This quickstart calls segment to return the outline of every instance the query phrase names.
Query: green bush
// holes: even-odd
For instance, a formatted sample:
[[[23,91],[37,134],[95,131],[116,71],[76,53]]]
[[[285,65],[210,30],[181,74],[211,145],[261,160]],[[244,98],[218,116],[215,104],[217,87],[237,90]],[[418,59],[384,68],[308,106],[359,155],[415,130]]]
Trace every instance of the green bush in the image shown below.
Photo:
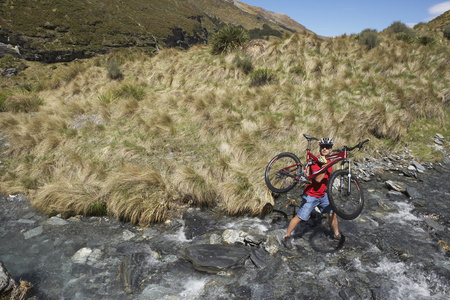
[[[115,80],[119,80],[123,79],[123,74],[119,67],[120,66],[119,62],[115,59],[111,59],[106,62],[106,68],[109,80],[110,79]]]
[[[297,66],[293,67],[290,71],[290,72],[298,75],[301,76],[306,74],[304,67],[300,66]]]
[[[266,69],[258,69],[251,73],[251,76],[250,87],[256,86],[260,86],[271,83],[276,81],[276,76],[273,72],[272,70]]]
[[[0,94],[0,112],[25,112],[25,113],[38,111],[40,106],[43,105],[43,101],[37,94],[29,92],[25,90],[20,90],[15,93],[7,94]]]
[[[212,52],[214,54],[228,53],[239,47],[243,46],[247,42],[249,38],[249,34],[244,28],[231,25],[227,25],[220,29],[217,33],[213,35],[211,42]]]
[[[365,29],[359,34],[358,38],[359,42],[361,45],[365,45],[368,49],[369,50],[374,48],[380,44],[381,40],[378,35],[378,33],[376,29]]]
[[[97,199],[89,208],[88,215],[95,216],[103,216],[107,214],[107,210],[106,203],[102,201],[98,200]]]
[[[414,30],[410,28],[405,24],[399,21],[394,21],[386,30],[386,32],[391,34],[404,33],[409,34],[414,36],[415,34]]]
[[[449,25],[445,27],[444,32],[444,37],[450,40],[450,25]]]
[[[423,36],[418,36],[417,39],[418,42],[423,45],[429,45],[434,43],[435,41],[435,39],[434,38],[430,36],[422,35]]]
[[[415,36],[408,33],[402,32],[399,33],[395,34],[395,36],[397,40],[401,40],[405,42],[410,44],[414,42],[415,40]]]
[[[238,68],[242,70],[245,74],[248,74],[253,71],[253,65],[251,57],[247,55],[245,55],[244,54],[243,59],[238,53],[233,60],[234,65]]]

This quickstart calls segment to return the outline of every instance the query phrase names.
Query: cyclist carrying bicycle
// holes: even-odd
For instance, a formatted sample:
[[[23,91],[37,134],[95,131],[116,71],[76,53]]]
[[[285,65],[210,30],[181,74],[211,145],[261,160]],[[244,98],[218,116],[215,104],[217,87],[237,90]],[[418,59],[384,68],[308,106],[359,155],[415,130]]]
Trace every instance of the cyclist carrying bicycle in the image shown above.
[[[337,217],[335,212],[333,212],[328,200],[328,196],[326,191],[328,182],[332,171],[332,167],[329,167],[326,171],[315,177],[311,183],[306,186],[302,197],[303,199],[297,215],[291,220],[286,233],[283,238],[283,244],[288,248],[292,248],[291,235],[292,232],[295,228],[302,220],[306,221],[310,219],[311,212],[315,209],[316,205],[322,213],[327,213],[329,222],[334,239],[339,240],[341,239],[341,234],[339,233]],[[319,143],[320,147],[319,164],[312,164],[310,172],[316,172],[321,169],[321,165],[328,163],[325,156],[330,155],[334,143],[332,138],[320,138]]]

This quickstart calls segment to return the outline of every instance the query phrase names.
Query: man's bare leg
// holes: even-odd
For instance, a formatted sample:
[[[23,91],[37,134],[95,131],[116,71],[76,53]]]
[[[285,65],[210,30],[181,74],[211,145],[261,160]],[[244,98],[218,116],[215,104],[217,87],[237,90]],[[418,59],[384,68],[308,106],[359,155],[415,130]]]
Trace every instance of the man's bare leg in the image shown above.
[[[284,235],[283,239],[290,236],[292,232],[299,223],[300,223],[301,219],[297,216],[295,216],[290,222],[288,227],[287,230],[286,234]]]
[[[329,219],[328,217],[330,227],[335,237],[338,236],[339,236],[339,232],[338,225],[337,217],[336,213],[333,213],[329,214]]]

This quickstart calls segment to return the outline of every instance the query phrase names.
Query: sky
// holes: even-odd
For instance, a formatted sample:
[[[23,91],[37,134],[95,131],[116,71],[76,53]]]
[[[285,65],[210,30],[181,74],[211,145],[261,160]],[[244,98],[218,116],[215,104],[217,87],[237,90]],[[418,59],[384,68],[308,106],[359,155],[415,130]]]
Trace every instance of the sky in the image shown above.
[[[346,34],[359,33],[365,29],[375,29],[379,32],[390,26],[394,22],[399,21],[411,27],[420,22],[428,22],[448,10],[450,10],[450,1],[428,0],[312,0],[238,0],[250,5],[257,6],[273,12],[283,13],[314,32],[319,35],[331,37]]]

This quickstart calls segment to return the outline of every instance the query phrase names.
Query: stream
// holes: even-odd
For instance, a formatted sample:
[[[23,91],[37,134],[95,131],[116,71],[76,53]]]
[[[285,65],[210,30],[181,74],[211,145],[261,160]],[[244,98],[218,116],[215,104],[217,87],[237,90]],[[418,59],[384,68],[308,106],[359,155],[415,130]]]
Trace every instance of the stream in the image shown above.
[[[20,195],[0,195],[0,259],[16,281],[25,280],[33,284],[33,295],[41,299],[280,299],[450,299],[450,184],[450,163],[436,163],[409,177],[400,169],[390,168],[369,174],[362,184],[365,194],[365,208],[357,219],[349,221],[339,219],[339,227],[346,241],[335,241],[329,238],[327,220],[318,215],[299,225],[293,233],[293,249],[287,250],[279,243],[296,208],[288,205],[293,201],[300,203],[301,187],[276,197],[274,211],[262,217],[226,217],[213,210],[189,209],[177,219],[143,228],[104,217],[73,217],[66,219],[56,216],[49,218],[31,207],[28,199]],[[395,183],[400,187],[397,191],[387,182]]]

